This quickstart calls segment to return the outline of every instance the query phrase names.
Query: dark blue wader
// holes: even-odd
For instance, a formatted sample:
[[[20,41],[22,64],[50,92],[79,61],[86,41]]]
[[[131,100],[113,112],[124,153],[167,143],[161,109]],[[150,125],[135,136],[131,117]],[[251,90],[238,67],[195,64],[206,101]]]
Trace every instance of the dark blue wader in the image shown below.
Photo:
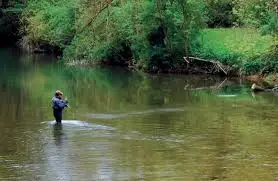
[[[68,107],[68,102],[64,100],[60,99],[56,97],[54,97],[53,96],[52,101],[53,114],[55,118],[57,124],[61,124],[62,122],[62,113],[65,107]]]

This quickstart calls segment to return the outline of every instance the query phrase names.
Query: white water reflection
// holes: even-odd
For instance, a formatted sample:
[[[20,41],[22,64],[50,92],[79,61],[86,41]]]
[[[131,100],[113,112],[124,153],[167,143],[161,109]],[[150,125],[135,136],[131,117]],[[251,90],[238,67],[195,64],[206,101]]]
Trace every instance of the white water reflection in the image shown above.
[[[239,95],[235,95],[231,94],[232,95],[217,95],[217,97],[229,98],[232,97],[237,97]]]
[[[89,118],[94,119],[114,119],[125,118],[131,116],[136,116],[158,113],[163,113],[180,112],[184,112],[184,108],[156,108],[158,109],[154,109],[143,111],[139,111],[123,113],[99,113],[89,114]]]
[[[62,126],[65,127],[69,127],[78,129],[79,128],[98,130],[115,130],[115,128],[107,126],[91,123],[85,122],[86,121],[74,120],[62,120]],[[51,121],[47,122],[49,125],[54,126],[56,123],[56,121]],[[46,122],[41,122],[44,123]]]

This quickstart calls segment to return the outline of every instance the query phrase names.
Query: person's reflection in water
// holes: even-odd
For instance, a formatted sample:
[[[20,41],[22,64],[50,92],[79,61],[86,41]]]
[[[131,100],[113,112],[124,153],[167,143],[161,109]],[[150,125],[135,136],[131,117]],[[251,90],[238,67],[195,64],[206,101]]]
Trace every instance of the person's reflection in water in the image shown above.
[[[68,181],[72,180],[71,176],[73,175],[71,167],[72,166],[70,160],[68,151],[70,150],[65,143],[65,137],[66,135],[61,124],[58,123],[53,125],[53,138],[55,145],[50,144],[48,148],[46,149],[47,159],[47,167],[48,172],[46,177],[50,179],[47,180],[64,181]]]
[[[64,136],[62,124],[54,124],[53,129],[53,134],[55,142],[55,143],[57,146],[61,146],[63,141],[63,136]]]

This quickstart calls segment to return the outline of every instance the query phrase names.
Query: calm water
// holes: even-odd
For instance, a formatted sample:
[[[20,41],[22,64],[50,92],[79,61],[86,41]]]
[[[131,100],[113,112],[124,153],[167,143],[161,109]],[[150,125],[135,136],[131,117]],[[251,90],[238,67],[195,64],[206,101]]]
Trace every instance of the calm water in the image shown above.
[[[0,180],[37,181],[65,181],[120,180],[175,181],[232,180],[236,181],[243,180],[278,180],[278,114],[277,110],[278,98],[276,94],[268,93],[253,96],[249,90],[250,84],[237,80],[226,80],[222,78],[193,77],[178,75],[164,75],[156,76],[130,72],[116,68],[69,68],[53,61],[52,57],[42,56],[21,55],[14,50],[2,49],[0,53],[0,115]],[[70,108],[65,111],[63,124],[62,128],[54,127],[50,99],[56,89],[61,89],[70,100]]]

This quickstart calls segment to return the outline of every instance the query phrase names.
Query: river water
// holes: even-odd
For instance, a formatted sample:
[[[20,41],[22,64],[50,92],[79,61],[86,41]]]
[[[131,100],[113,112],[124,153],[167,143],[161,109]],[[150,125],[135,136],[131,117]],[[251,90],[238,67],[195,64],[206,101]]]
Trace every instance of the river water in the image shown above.
[[[37,181],[62,181],[123,180],[170,181],[229,180],[278,180],[278,114],[277,110],[278,96],[272,93],[252,94],[249,89],[250,83],[239,80],[228,80],[218,77],[174,75],[150,75],[132,72],[120,68],[98,67],[93,68],[77,67],[67,67],[48,56],[23,54],[11,49],[1,49],[0,54],[0,131],[0,180]],[[54,127],[50,101],[56,88],[62,90],[70,102],[70,108],[65,110],[62,127]]]

